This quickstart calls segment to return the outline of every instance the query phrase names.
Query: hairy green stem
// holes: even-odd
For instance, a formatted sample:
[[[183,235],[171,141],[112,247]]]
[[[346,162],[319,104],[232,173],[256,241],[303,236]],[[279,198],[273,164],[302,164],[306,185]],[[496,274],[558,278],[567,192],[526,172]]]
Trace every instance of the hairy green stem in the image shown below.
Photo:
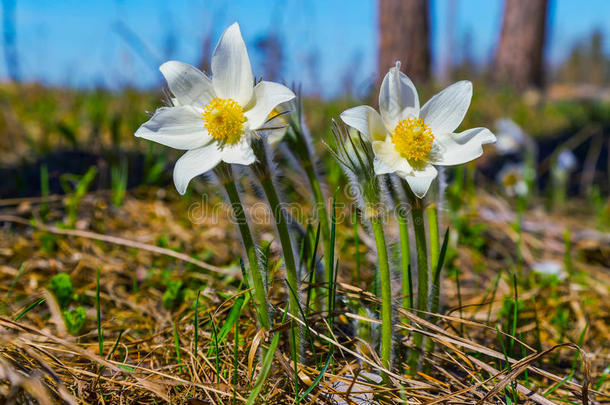
[[[231,167],[225,163],[220,163],[215,170],[225,189],[232,207],[235,218],[239,228],[247,255],[249,264],[250,276],[254,285],[254,293],[257,313],[261,326],[268,330],[270,329],[270,318],[265,289],[255,245],[236,186],[233,176]]]
[[[392,330],[392,310],[391,281],[387,248],[383,227],[383,223],[382,218],[374,217],[371,222],[376,244],[379,267],[381,298],[382,337],[381,338],[381,358],[383,366],[389,370],[391,362]]]
[[[332,256],[330,250],[332,245],[331,241],[329,217],[325,199],[322,190],[318,175],[316,171],[313,157],[302,132],[295,130],[294,136],[290,138],[292,145],[291,149],[297,159],[304,170],[314,197],[316,208],[316,214],[320,224],[321,231],[324,249],[325,280],[328,286],[330,286],[332,276],[333,264],[331,261]],[[322,294],[317,295],[322,297]]]
[[[253,171],[256,175],[266,195],[274,217],[283,255],[286,272],[287,283],[289,287],[287,292],[290,304],[289,311],[296,319],[300,319],[299,300],[298,295],[300,290],[297,273],[297,268],[287,220],[273,181],[272,173],[269,169],[269,162],[263,143],[256,144],[258,145],[253,144],[255,154],[257,155],[258,161],[252,165]],[[300,333],[296,333],[296,336],[291,341],[295,342],[293,350],[300,353]]]
[[[401,269],[402,271],[402,288],[401,292],[402,296],[402,305],[405,310],[410,310],[413,306],[412,278],[410,268],[410,246],[408,224],[406,213],[400,211],[397,218],[399,230],[400,238]],[[401,320],[405,323],[408,323],[408,318],[405,317]]]
[[[296,317],[300,319],[298,295],[300,290],[299,287],[297,272],[291,240],[285,215],[274,186],[271,177],[266,176],[259,179],[267,197],[275,218],[276,224],[276,229],[278,233],[283,254],[289,291],[288,292],[290,305],[289,312]],[[295,348],[300,348],[300,334],[297,333],[295,338],[296,344]]]
[[[436,204],[430,204],[426,209],[427,216],[428,222],[428,227],[430,242],[430,266],[432,270],[436,269],[439,257],[440,249],[439,233],[438,222],[438,209]]]
[[[354,256],[355,260],[355,265],[353,269],[352,274],[351,281],[352,285],[359,286],[361,281],[360,262],[360,253],[359,248],[360,244],[358,232],[358,215],[357,210],[354,210],[352,214],[353,231],[355,254]]]
[[[412,218],[415,237],[417,256],[418,289],[417,300],[417,309],[420,311],[427,311],[429,287],[427,246],[424,219],[424,210],[422,202],[411,193],[409,194],[412,207]],[[421,351],[423,342],[423,335],[419,333],[415,333],[413,340],[413,344],[415,348],[409,355],[408,364],[412,374],[416,373],[419,361],[419,355]],[[420,312],[419,317],[424,315]]]

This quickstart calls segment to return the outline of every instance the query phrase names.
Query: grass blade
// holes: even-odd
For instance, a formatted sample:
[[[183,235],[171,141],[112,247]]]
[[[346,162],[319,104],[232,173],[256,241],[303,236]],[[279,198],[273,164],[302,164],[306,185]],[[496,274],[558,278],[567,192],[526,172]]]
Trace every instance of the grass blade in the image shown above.
[[[196,299],[195,303],[194,324],[194,356],[196,360],[198,356],[198,347],[199,329],[198,331],[199,325],[199,301],[201,290],[198,290]]]
[[[10,297],[15,286],[17,282],[21,276],[26,267],[26,263],[25,262],[21,264],[17,273],[11,282],[7,293],[7,297]]]
[[[211,314],[208,314],[212,329],[214,340],[213,339],[216,354],[215,356],[216,370],[217,384],[221,383],[220,382],[220,367],[218,343],[218,338],[214,322],[212,317]]]
[[[262,362],[261,369],[260,373],[256,380],[251,392],[248,398],[246,405],[253,405],[258,397],[265,381],[271,369],[271,366],[273,362],[273,357],[279,343],[279,340],[281,333],[277,332],[274,336],[268,350],[267,350]],[[282,320],[284,322],[287,313],[285,310]]]
[[[96,277],[96,319],[97,325],[98,341],[99,355],[103,357],[103,332],[101,326],[101,317],[100,294],[100,272],[101,270],[98,266]]]
[[[173,333],[174,343],[176,354],[176,359],[178,364],[182,363],[181,362],[181,357],[179,340],[177,326],[175,322],[173,322]]]
[[[215,334],[216,346],[224,341],[232,329],[239,318],[241,314],[243,303],[245,299],[242,295],[236,299],[236,300],[229,313],[225,322],[218,332],[219,333],[214,332]],[[207,355],[210,356],[214,353],[214,349],[212,346],[208,351]]]
[[[324,366],[316,378],[312,383],[304,392],[300,398],[299,396],[299,402],[306,398],[309,394],[319,383],[324,376],[331,362],[333,353],[331,349],[331,353],[330,353]]]
[[[40,298],[33,303],[29,305],[15,317],[14,318],[13,320],[16,322],[17,321],[21,318],[28,312],[35,307],[45,302],[45,298]]]

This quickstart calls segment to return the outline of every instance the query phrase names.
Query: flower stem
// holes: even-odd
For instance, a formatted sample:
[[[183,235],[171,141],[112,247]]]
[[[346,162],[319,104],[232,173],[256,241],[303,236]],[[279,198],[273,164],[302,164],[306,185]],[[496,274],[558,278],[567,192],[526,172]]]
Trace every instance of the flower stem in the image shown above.
[[[439,264],[440,256],[439,234],[438,225],[438,207],[434,204],[427,208],[428,227],[430,237],[431,267],[432,278],[430,296],[429,311],[428,320],[432,323],[436,323],[437,317],[432,314],[438,313],[440,304],[440,292],[441,284]],[[427,338],[425,346],[425,351],[429,353],[433,352],[435,343],[433,339]],[[423,372],[426,372],[429,366],[428,364]]]
[[[295,258],[287,222],[283,207],[281,205],[273,180],[272,174],[269,168],[269,164],[265,147],[260,140],[253,143],[253,149],[257,157],[258,161],[252,165],[253,171],[256,175],[264,191],[267,198],[275,219],[276,227],[280,241],[286,270],[286,276],[288,285],[289,305],[289,310],[291,314],[298,319],[302,317],[300,315],[298,294],[300,290],[298,280],[296,264]],[[300,333],[296,333],[296,336],[290,342],[294,341],[293,351],[300,352]]]
[[[355,256],[354,254],[355,261],[355,265],[352,272],[351,280],[351,284],[356,286],[360,285],[361,278],[360,265],[360,244],[358,232],[358,213],[356,209],[353,210],[352,216],[353,232],[354,242]]]
[[[408,224],[406,214],[401,211],[398,212],[398,218],[397,218],[400,236],[400,249],[401,259],[402,281],[402,288],[401,292],[402,296],[402,305],[405,310],[412,310],[413,304],[412,277],[410,269],[410,246]],[[408,318],[404,317],[402,321],[408,324]]]
[[[430,242],[430,266],[432,270],[435,270],[438,262],[440,250],[439,236],[438,219],[438,210],[436,204],[430,204],[426,209],[427,216],[428,222],[428,227]]]
[[[392,337],[392,309],[391,282],[387,248],[383,227],[383,223],[382,218],[376,217],[372,217],[371,224],[375,239],[379,264],[379,268],[381,296],[382,339],[381,350],[381,357],[382,363],[385,368],[390,369]]]
[[[330,250],[332,245],[331,241],[329,217],[324,196],[322,190],[320,182],[316,171],[313,157],[309,146],[302,131],[291,128],[295,132],[294,136],[288,138],[292,144],[290,148],[304,170],[314,197],[317,217],[320,223],[321,232],[324,249],[324,257],[325,279],[328,286],[330,286],[332,276],[333,264],[331,261],[332,256]],[[321,293],[317,296],[323,296]]]
[[[225,163],[220,163],[214,170],[217,175],[223,184],[229,199],[237,223],[241,234],[243,243],[246,250],[249,264],[250,276],[254,285],[254,294],[256,302],[258,319],[262,327],[268,330],[270,329],[270,319],[264,284],[254,242],[245,214],[235,183],[231,167]]]
[[[522,238],[523,218],[523,214],[525,207],[525,197],[517,196],[516,213],[516,227],[518,237],[517,242],[517,259],[518,273],[523,275],[523,251],[522,249],[523,245]]]
[[[417,256],[418,289],[417,300],[417,310],[422,311],[427,311],[429,287],[428,274],[428,261],[427,246],[424,219],[424,210],[422,202],[406,187],[412,207],[412,218],[415,237]],[[419,361],[419,357],[423,344],[423,335],[419,333],[415,333],[413,340],[413,344],[415,348],[409,355],[408,361],[410,373],[416,373]],[[420,312],[419,317],[424,315]]]

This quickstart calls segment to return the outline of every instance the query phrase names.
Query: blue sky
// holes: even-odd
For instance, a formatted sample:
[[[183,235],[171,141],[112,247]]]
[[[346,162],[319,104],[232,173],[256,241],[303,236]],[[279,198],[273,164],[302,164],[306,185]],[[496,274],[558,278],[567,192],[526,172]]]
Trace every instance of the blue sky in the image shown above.
[[[283,38],[285,57],[283,76],[287,83],[301,82],[305,90],[331,96],[337,93],[345,82],[351,82],[356,92],[365,89],[376,73],[377,25],[376,0],[202,0],[198,1],[126,0],[91,1],[73,0],[17,0],[17,41],[21,74],[24,80],[36,80],[47,84],[86,87],[101,86],[118,89],[126,85],[148,88],[158,86],[162,80],[156,65],[169,58],[195,64],[201,59],[203,38],[211,36],[214,45],[226,25],[238,20],[252,57],[255,74],[261,72],[260,58],[256,58],[254,43],[272,29]],[[468,34],[473,41],[467,51],[480,63],[491,58],[499,34],[503,0],[431,0],[432,39],[435,71],[442,72],[448,57],[459,58],[464,56],[463,40]],[[550,63],[556,63],[564,58],[572,45],[586,38],[594,28],[601,29],[605,36],[605,51],[610,53],[610,0],[550,0],[550,25],[547,54]],[[131,45],[118,34],[119,27],[126,27],[140,38],[144,45]],[[4,55],[0,53],[0,80],[7,77]],[[451,25],[449,13],[454,14],[453,31],[449,32]]]

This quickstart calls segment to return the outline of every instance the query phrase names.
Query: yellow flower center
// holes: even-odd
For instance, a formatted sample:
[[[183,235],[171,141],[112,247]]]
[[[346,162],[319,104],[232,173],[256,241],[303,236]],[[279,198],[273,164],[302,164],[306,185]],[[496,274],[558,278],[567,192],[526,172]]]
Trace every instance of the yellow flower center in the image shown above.
[[[505,187],[509,188],[513,187],[518,183],[519,179],[519,174],[515,172],[510,172],[504,175],[503,182]]]
[[[221,144],[234,144],[239,142],[244,131],[243,124],[248,120],[244,115],[242,107],[235,101],[229,98],[225,99],[216,97],[204,108],[202,114],[205,128],[211,136]]]
[[[434,137],[431,130],[428,125],[424,123],[423,119],[413,117],[408,119],[399,121],[391,136],[392,143],[401,156],[409,160],[411,164],[416,164],[425,162],[429,156],[432,148]]]

